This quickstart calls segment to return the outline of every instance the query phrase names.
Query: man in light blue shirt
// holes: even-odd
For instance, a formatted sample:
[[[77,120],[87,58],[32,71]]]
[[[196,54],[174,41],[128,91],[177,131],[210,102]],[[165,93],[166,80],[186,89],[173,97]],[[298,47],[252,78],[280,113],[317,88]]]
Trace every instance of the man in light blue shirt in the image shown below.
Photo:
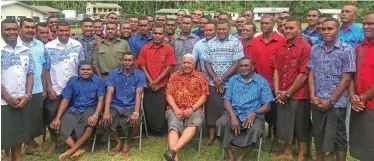
[[[354,48],[364,39],[363,31],[361,27],[356,24],[354,24],[354,20],[356,19],[357,13],[357,9],[355,6],[351,5],[347,5],[345,6],[344,6],[341,12],[341,20],[342,24],[341,24],[339,36],[339,40],[349,45]]]
[[[25,108],[26,111],[25,116],[27,120],[28,134],[29,141],[25,143],[25,153],[33,155],[39,155],[37,148],[38,144],[33,139],[43,134],[44,129],[43,116],[43,101],[46,96],[46,91],[44,87],[45,85],[44,80],[45,76],[44,67],[43,67],[46,61],[44,54],[44,45],[40,40],[34,39],[35,31],[35,23],[31,18],[26,18],[20,22],[20,29],[19,34],[18,41],[24,43],[22,44],[30,49],[32,57],[35,63],[33,71],[34,75],[33,74],[34,80],[32,92],[32,97],[30,101],[30,108]]]

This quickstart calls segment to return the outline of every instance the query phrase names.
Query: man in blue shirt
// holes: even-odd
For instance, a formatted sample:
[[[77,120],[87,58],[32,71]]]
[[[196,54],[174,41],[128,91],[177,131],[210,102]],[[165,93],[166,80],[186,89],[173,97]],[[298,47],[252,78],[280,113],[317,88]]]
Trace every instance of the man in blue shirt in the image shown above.
[[[306,20],[308,24],[308,25],[305,29],[301,31],[301,34],[306,42],[307,42],[312,46],[319,43],[321,41],[321,37],[317,30],[318,18],[321,14],[319,10],[317,9],[310,9],[307,11]]]
[[[141,71],[135,68],[134,69],[135,59],[135,55],[131,52],[126,52],[123,57],[123,66],[116,69],[110,72],[108,79],[106,83],[107,87],[107,91],[105,103],[105,108],[103,116],[101,120],[100,119],[100,124],[104,126],[110,126],[111,135],[116,142],[116,146],[109,152],[109,155],[114,156],[121,148],[121,140],[118,134],[117,129],[119,127],[121,128],[126,137],[128,137],[129,131],[129,126],[134,127],[139,126],[140,116],[140,109],[143,90],[147,85],[145,74]],[[123,144],[123,155],[128,156],[130,153],[128,145],[128,139],[126,138]]]
[[[60,132],[60,136],[70,148],[65,152],[59,156],[60,160],[70,156],[74,160],[78,158],[81,154],[85,152],[83,148],[81,147],[84,143],[91,135],[98,120],[98,117],[102,110],[104,102],[105,90],[105,83],[103,79],[93,74],[93,68],[91,62],[85,59],[79,66],[79,76],[74,76],[70,78],[61,94],[63,98],[59,106],[58,113],[50,125],[51,128]]]
[[[274,100],[270,86],[265,78],[255,73],[254,68],[254,63],[252,59],[247,57],[244,57],[239,60],[239,70],[240,74],[234,75],[229,81],[227,89],[224,98],[224,106],[226,110],[221,118],[216,121],[217,135],[221,142],[220,147],[225,149],[229,157],[229,161],[234,161],[235,157],[232,150],[231,145],[234,145],[243,148],[245,148],[237,160],[244,160],[254,145],[258,145],[265,123],[264,114],[270,110],[270,103]]]
[[[85,57],[86,60],[90,60],[92,63],[93,53],[94,55],[95,43],[96,41],[100,41],[101,38],[95,35],[93,29],[93,20],[89,18],[84,18],[81,22],[80,26],[82,30],[82,33],[77,33],[79,34],[75,35],[74,39],[80,42],[82,46]]]
[[[201,39],[205,38],[204,37],[204,29],[205,23],[206,25],[209,21],[209,18],[207,16],[203,15],[203,17],[202,15],[199,21],[199,29],[191,32],[196,35]]]
[[[346,108],[348,105],[348,96],[347,89],[352,73],[356,71],[354,49],[347,44],[338,40],[339,26],[339,22],[334,18],[327,18],[322,25],[322,43],[316,45],[312,48],[308,65],[310,69],[308,80],[310,93],[310,97],[312,102],[313,128],[315,147],[317,154],[317,160],[324,160],[326,152],[335,152],[337,160],[346,160],[347,145],[346,126],[345,122],[346,116]]]
[[[345,6],[344,6],[341,12],[341,20],[342,24],[341,24],[339,36],[339,40],[349,45],[354,48],[364,39],[363,31],[361,27],[356,24],[354,24],[354,20],[356,19],[357,13],[357,9],[355,6],[351,5],[347,5]]]
[[[208,77],[206,70],[204,66],[204,62],[201,58],[202,55],[205,49],[206,45],[207,42],[216,36],[216,27],[214,22],[213,21],[209,21],[208,23],[204,25],[204,36],[206,37],[200,40],[194,45],[192,53],[194,55],[196,63],[196,68],[200,71],[202,72]]]
[[[134,53],[137,58],[142,47],[146,44],[150,42],[152,42],[152,35],[150,31],[149,22],[149,20],[148,19],[143,17],[144,18],[139,18],[139,30],[140,32],[134,36],[132,36],[129,40],[130,50]]]

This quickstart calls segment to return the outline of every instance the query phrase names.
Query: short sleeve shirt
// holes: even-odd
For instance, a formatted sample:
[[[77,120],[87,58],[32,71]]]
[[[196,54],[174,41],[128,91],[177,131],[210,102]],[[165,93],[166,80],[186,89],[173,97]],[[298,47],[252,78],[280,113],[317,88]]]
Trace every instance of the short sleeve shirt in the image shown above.
[[[123,70],[124,70],[123,67],[120,67],[110,72],[106,85],[114,88],[114,92],[112,96],[112,99],[111,106],[118,109],[119,110],[130,109],[134,108],[136,101],[135,103],[136,95],[136,89],[142,87],[147,87],[147,83],[145,75],[143,72],[137,69],[132,69],[130,75],[125,74]]]
[[[193,47],[200,39],[199,37],[194,34],[190,34],[190,36],[186,39],[182,39],[178,34],[176,38],[176,39],[173,44],[175,52],[176,60],[176,64],[174,68],[174,71],[180,70],[182,62],[182,57],[186,54],[190,53],[190,55],[193,51]]]
[[[208,84],[207,80],[203,73],[194,70],[191,74],[188,75],[184,74],[182,70],[179,70],[172,74],[166,89],[166,94],[168,94],[172,96],[178,108],[183,110],[188,108],[192,108],[192,107],[198,100],[201,96],[205,95],[209,95],[209,91]],[[172,108],[169,106],[167,106],[167,110],[168,109]],[[204,108],[199,108],[200,111]]]
[[[93,61],[92,60],[94,52],[95,44],[96,39],[101,39],[101,38],[95,35],[91,36],[89,39],[85,39],[83,35],[84,34],[79,34],[74,37],[74,38],[81,43],[85,57],[86,61],[87,60]]]
[[[169,44],[165,42],[164,42],[159,46],[157,46],[152,42],[145,45],[144,46],[141,50],[138,58],[136,62],[139,65],[145,66],[150,75],[153,80],[157,79],[161,73],[165,70],[167,66],[171,66],[175,65],[176,61],[176,60],[173,47]],[[160,86],[164,86],[168,83],[169,75],[166,75],[159,83]]]
[[[248,114],[255,111],[260,108],[264,104],[272,102],[274,100],[272,92],[270,87],[266,79],[259,75],[255,73],[252,79],[245,83],[241,74],[234,75],[229,81],[226,92],[223,98],[230,101],[235,114],[242,123],[245,120]],[[259,117],[263,117],[262,115]]]
[[[309,73],[309,69],[307,66],[310,56],[311,46],[300,37],[299,36],[293,44],[289,44],[286,42],[277,50],[275,54],[273,67],[278,70],[279,74],[279,90],[285,91],[289,89],[293,84],[300,73]],[[309,99],[309,92],[307,83],[305,83],[297,92],[292,95],[291,99]]]
[[[4,40],[0,40],[1,56],[1,84],[8,93],[13,97],[20,97],[26,95],[26,82],[28,73],[33,73],[34,67],[35,69],[35,64],[29,48],[24,45],[20,39],[18,39],[15,48],[12,47],[6,44]],[[5,100],[1,99],[1,105],[9,105]]]
[[[152,33],[149,33],[149,37],[147,38],[144,37],[139,33],[134,36],[132,36],[129,40],[130,50],[137,56],[139,56],[141,48],[146,44],[150,43],[151,41],[152,43]]]
[[[309,61],[308,66],[314,73],[315,89],[316,96],[320,99],[325,100],[329,100],[335,91],[337,86],[342,78],[342,73],[351,73],[356,71],[356,59],[354,49],[348,45],[338,40],[335,44],[332,49],[328,50],[324,42],[323,41],[312,48]],[[334,106],[336,108],[345,108],[348,104],[348,93],[346,89],[340,98],[339,98]]]
[[[301,31],[301,34],[309,36],[310,39],[304,39],[308,44],[312,46],[321,42],[321,35],[316,31],[318,30],[316,30],[312,32],[310,34],[307,26],[305,29]],[[311,41],[312,39],[313,41],[313,42]]]
[[[193,46],[193,50],[192,53],[194,55],[196,62],[199,62],[200,63],[201,71],[208,77],[205,67],[203,59],[201,57],[205,49],[206,45],[206,44],[208,41],[204,38],[200,40]]]
[[[63,98],[70,100],[68,109],[71,111],[76,111],[83,112],[88,108],[96,107],[98,102],[98,97],[103,96],[105,96],[105,83],[103,79],[93,74],[90,78],[86,79],[82,78],[83,77],[77,76],[71,77],[67,84],[62,93]]]
[[[77,41],[73,39],[69,38],[68,43],[64,44],[60,43],[59,39],[56,39],[50,42],[45,45],[46,69],[50,71],[50,77],[52,84],[52,88],[59,96],[64,88],[65,88],[66,84],[71,77],[78,75],[78,67],[80,62],[85,60],[85,57],[83,51],[82,45]]]
[[[207,42],[206,47],[201,57],[204,61],[210,63],[212,67],[214,73],[219,77],[221,77],[224,73],[228,71],[233,64],[244,56],[243,49],[241,42],[236,38],[230,35],[225,39],[225,40],[221,41],[216,37],[212,39]],[[213,86],[214,84],[212,78],[209,77],[209,85]],[[227,82],[226,80],[225,85]],[[225,78],[228,79],[230,78]]]
[[[364,39],[363,30],[361,27],[356,24],[353,23],[345,32],[342,26],[340,28],[339,39],[340,41],[349,45],[353,48],[354,48],[359,44],[360,44],[363,39]]]

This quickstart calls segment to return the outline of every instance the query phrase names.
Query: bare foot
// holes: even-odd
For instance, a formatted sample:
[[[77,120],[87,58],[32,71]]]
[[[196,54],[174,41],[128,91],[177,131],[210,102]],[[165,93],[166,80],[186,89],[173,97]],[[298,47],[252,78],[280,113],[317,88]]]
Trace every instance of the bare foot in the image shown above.
[[[71,157],[72,160],[76,160],[77,159],[83,154],[86,152],[84,149],[78,149]]]
[[[326,159],[336,160],[335,159],[335,153],[333,152],[331,152],[326,155]]]
[[[28,155],[40,156],[40,153],[37,149],[37,147],[35,147],[29,144],[25,144],[24,149],[25,154]]]
[[[214,144],[214,140],[210,139],[208,139],[208,140],[202,143],[202,148],[205,148]]]
[[[288,160],[293,159],[293,158],[292,154],[289,154],[283,153],[281,154],[276,156],[272,156],[271,159],[274,160]]]
[[[12,157],[10,156],[6,156],[2,159],[0,160],[4,161],[12,161]]]
[[[54,142],[53,141],[50,147],[47,152],[47,154],[52,154],[55,150],[57,146],[58,145]]]
[[[126,157],[130,156],[130,152],[128,144],[124,144],[123,147],[122,151],[122,155]]]
[[[297,161],[304,161],[305,160],[304,155],[300,155],[299,154],[298,159]]]
[[[314,153],[308,153],[307,156],[311,158],[312,161],[317,161],[317,155]]]
[[[59,156],[60,161],[61,160],[65,158],[66,157],[71,156],[74,152],[70,149],[68,150]]]
[[[231,157],[229,157],[228,161],[235,161],[235,157],[233,156]]]

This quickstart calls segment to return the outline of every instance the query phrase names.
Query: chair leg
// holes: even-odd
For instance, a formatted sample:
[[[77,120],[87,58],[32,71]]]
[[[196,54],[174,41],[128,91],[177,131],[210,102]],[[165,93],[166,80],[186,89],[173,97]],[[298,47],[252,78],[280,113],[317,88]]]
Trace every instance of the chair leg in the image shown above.
[[[199,138],[198,151],[198,155],[200,153],[201,147],[202,136],[203,128],[200,128],[200,134]]]
[[[259,148],[258,152],[257,161],[260,161],[261,149],[263,141],[264,136],[260,138]]]
[[[147,140],[148,136],[148,133],[146,119],[144,114],[142,115],[145,129],[145,133],[146,133],[145,137]]]
[[[225,151],[226,150],[222,149],[222,160],[226,159],[225,158]]]
[[[95,130],[94,139],[93,138],[93,143],[91,151],[92,154],[93,152],[95,147],[97,135],[97,130]]]
[[[139,141],[139,150],[141,150],[142,140],[142,128],[143,122],[140,123],[140,128]]]
[[[108,144],[107,149],[108,153],[110,150],[110,143],[111,139],[109,134],[108,136]]]

